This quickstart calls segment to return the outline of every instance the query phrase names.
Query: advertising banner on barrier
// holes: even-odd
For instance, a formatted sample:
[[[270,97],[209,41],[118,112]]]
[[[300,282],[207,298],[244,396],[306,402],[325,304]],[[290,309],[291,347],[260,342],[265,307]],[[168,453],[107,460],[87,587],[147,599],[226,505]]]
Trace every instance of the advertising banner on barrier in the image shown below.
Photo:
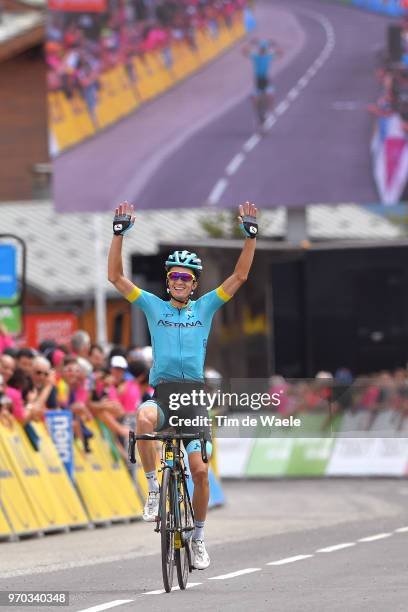
[[[218,437],[218,462],[221,477],[243,478],[335,476],[389,476],[400,477],[408,474],[408,431],[396,416],[395,410],[382,410],[375,414],[368,410],[348,411],[331,422],[333,433],[324,437],[319,437],[313,433],[310,437],[299,438],[292,432],[287,432],[273,438],[232,438]],[[324,425],[323,414],[297,414],[308,426],[317,432],[319,423]]]
[[[67,410],[49,410],[46,414],[46,419],[47,427],[62,462],[69,476],[73,481],[74,471],[73,437],[73,424],[71,411]]]
[[[390,117],[384,117],[379,119],[373,136],[371,148],[374,177],[381,200],[384,204],[392,205],[396,204],[400,201],[408,181],[408,145],[406,136],[400,116],[395,114]]]
[[[223,437],[222,432],[222,428],[219,428],[217,435],[217,449],[218,469],[221,475],[225,477],[242,477],[246,472],[247,464],[250,456],[253,444],[253,440],[249,438],[233,438]]]

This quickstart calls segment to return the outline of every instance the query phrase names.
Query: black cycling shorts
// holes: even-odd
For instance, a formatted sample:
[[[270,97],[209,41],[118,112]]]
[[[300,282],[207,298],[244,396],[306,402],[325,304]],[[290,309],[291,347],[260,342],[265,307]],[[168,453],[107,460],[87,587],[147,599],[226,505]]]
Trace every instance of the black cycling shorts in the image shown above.
[[[178,433],[185,433],[189,434],[204,431],[204,436],[207,443],[212,441],[210,416],[204,395],[205,391],[205,383],[195,382],[177,381],[175,382],[164,382],[157,385],[154,391],[153,397],[142,404],[139,409],[144,405],[153,404],[157,407],[157,420],[156,431],[161,431],[169,429],[173,429]],[[196,419],[197,423],[193,424],[189,424],[184,421],[188,420]],[[185,440],[184,445],[185,447],[191,440]]]

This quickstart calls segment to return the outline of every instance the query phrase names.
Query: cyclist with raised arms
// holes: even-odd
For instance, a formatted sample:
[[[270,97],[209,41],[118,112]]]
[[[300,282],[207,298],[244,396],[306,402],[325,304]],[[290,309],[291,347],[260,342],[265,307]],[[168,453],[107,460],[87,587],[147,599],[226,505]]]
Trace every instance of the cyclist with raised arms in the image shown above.
[[[140,405],[137,415],[137,434],[146,434],[168,427],[169,417],[176,413],[169,413],[169,390],[195,390],[203,388],[206,345],[214,313],[231,298],[247,279],[254,257],[258,227],[256,218],[257,210],[254,204],[247,202],[239,207],[238,223],[246,240],[233,272],[219,287],[195,300],[190,299],[198,286],[199,276],[203,269],[201,260],[197,254],[181,249],[170,254],[165,261],[166,285],[170,300],[166,301],[136,286],[123,274],[122,251],[123,236],[133,227],[135,220],[134,206],[124,202],[115,211],[113,222],[113,236],[108,259],[108,277],[118,291],[130,302],[141,309],[147,318],[153,349],[153,363],[148,381],[155,390],[153,397]],[[193,567],[203,570],[209,566],[210,560],[205,547],[203,532],[209,498],[208,464],[202,461],[200,440],[191,440],[185,447],[194,484],[193,507],[195,518],[195,527],[192,539]],[[144,509],[143,520],[155,522],[159,504],[159,486],[157,478],[155,444],[146,440],[138,440],[138,448],[148,484],[148,496]],[[190,419],[196,416],[208,417],[206,406],[197,406],[193,403],[181,410],[177,416],[181,419],[187,415]],[[210,427],[204,427],[207,451],[209,458],[212,450]],[[198,431],[196,427],[182,427],[182,434]]]
[[[266,112],[273,108],[275,90],[270,81],[269,72],[272,64],[275,59],[281,57],[283,53],[282,49],[273,41],[254,39],[243,48],[243,55],[252,61],[255,84],[254,90],[251,97],[252,97],[255,112],[259,117],[259,106],[261,98],[265,96],[266,102]]]

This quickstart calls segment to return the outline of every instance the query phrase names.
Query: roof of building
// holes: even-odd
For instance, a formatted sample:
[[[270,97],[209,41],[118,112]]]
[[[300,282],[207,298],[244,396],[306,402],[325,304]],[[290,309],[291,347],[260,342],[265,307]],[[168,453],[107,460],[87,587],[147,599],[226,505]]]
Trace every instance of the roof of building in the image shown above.
[[[12,39],[25,33],[35,27],[44,23],[44,15],[36,11],[27,11],[16,13],[6,12],[2,13],[2,18],[0,22],[0,44],[3,44]]]
[[[112,287],[106,279],[106,262],[111,236],[111,213],[101,213],[95,216],[88,214],[57,214],[50,201],[0,203],[1,233],[17,235],[27,243],[27,281],[29,286],[47,295],[48,299],[57,300],[85,297],[92,293],[97,282],[96,273],[95,223],[91,219],[96,218],[100,228],[101,258],[102,273],[107,290],[113,293]],[[307,210],[309,240],[313,241],[332,240],[362,240],[393,241],[403,237],[402,230],[388,220],[357,205],[346,204],[342,205],[312,205]],[[137,216],[135,227],[126,238],[125,254],[137,253],[152,254],[157,252],[160,243],[178,243],[182,237],[189,243],[205,240],[209,235],[200,222],[215,213],[208,209],[185,209],[166,211],[141,211]],[[286,208],[262,210],[261,217],[262,239],[283,240],[286,230]],[[220,222],[228,227],[228,218]],[[127,256],[125,265],[130,263]]]

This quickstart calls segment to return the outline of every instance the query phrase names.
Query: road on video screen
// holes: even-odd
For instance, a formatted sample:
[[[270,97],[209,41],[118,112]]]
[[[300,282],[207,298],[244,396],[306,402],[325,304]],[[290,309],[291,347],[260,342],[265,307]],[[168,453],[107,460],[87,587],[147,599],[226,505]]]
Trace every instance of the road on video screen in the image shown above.
[[[62,609],[91,612],[114,609],[119,612],[173,610],[250,610],[285,612],[325,612],[330,609],[336,612],[377,612],[406,610],[406,555],[408,532],[407,504],[408,484],[398,479],[314,479],[308,480],[244,481],[223,481],[227,504],[211,511],[206,522],[206,543],[211,556],[211,566],[205,571],[195,571],[191,574],[187,591],[164,593],[161,576],[161,559],[159,553],[159,536],[153,532],[153,526],[140,521],[130,524],[28,540],[16,543],[3,543],[0,561],[0,591],[69,591],[71,605]]]
[[[82,210],[108,210],[124,199],[136,202],[139,208],[179,208],[211,205],[215,208],[233,207],[244,198],[265,206],[350,202],[369,203],[378,201],[370,165],[370,145],[374,121],[366,107],[378,97],[378,84],[374,76],[379,54],[384,47],[388,18],[334,3],[317,0],[291,0],[268,2],[259,0],[256,10],[258,29],[255,35],[276,40],[285,53],[272,66],[271,75],[276,97],[275,110],[267,121],[265,134],[258,133],[250,98],[254,86],[250,63],[242,54],[244,38],[223,55],[177,86],[142,107],[125,119],[55,158],[54,194],[59,211]]]

